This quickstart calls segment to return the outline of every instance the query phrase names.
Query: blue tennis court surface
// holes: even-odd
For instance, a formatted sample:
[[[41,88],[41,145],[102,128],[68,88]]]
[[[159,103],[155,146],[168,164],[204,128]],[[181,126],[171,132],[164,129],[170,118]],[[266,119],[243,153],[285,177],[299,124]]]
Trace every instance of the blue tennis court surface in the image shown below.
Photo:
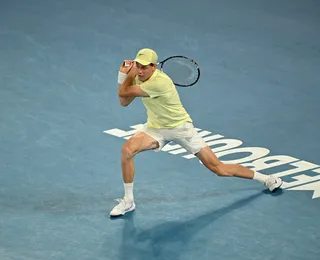
[[[149,1],[145,0],[129,1],[76,0],[54,1],[4,1],[0,5],[0,260],[151,260],[239,259],[244,260],[320,260],[320,47],[320,5],[318,1],[287,0],[279,1],[253,0]],[[197,159],[172,142],[159,154],[151,151],[140,154],[135,158],[136,174],[134,188],[137,207],[135,212],[115,220],[109,218],[109,212],[116,203],[115,199],[123,196],[120,161],[121,146],[147,118],[141,101],[137,99],[127,108],[120,107],[117,95],[117,75],[120,64],[125,59],[132,59],[138,50],[145,47],[154,48],[161,59],[174,55],[185,55],[195,59],[200,64],[201,78],[195,87],[178,89],[184,104],[199,131],[221,160],[253,167],[261,172],[280,175],[285,182],[282,190],[271,194],[257,182],[232,178],[220,178],[209,172]]]

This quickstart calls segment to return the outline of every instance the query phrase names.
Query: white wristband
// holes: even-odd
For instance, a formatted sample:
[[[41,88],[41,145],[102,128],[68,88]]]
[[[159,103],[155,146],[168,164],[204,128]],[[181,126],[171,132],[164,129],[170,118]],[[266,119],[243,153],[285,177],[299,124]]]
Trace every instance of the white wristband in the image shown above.
[[[127,77],[127,74],[123,73],[119,71],[118,76],[118,84],[122,84]]]

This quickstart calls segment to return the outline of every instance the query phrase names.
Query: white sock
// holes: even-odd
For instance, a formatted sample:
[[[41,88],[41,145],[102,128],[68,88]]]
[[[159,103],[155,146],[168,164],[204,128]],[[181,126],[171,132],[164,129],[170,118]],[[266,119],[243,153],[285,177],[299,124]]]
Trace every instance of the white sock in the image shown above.
[[[258,172],[254,171],[254,175],[253,179],[258,181],[262,183],[263,185],[268,178],[269,178],[269,175],[262,174]]]
[[[134,200],[133,191],[133,183],[124,183],[124,189],[125,193],[124,197],[129,200],[132,201]]]

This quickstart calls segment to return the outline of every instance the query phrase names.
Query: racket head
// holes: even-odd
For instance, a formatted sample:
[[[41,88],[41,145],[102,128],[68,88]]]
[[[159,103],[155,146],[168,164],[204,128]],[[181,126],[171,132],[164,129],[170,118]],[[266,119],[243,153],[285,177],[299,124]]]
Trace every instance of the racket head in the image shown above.
[[[200,77],[200,69],[198,63],[194,60],[188,57],[180,55],[174,55],[176,56],[171,56],[162,61],[157,64],[160,66],[160,70],[167,74],[172,80],[175,85],[181,87],[189,87],[195,85],[198,81]]]

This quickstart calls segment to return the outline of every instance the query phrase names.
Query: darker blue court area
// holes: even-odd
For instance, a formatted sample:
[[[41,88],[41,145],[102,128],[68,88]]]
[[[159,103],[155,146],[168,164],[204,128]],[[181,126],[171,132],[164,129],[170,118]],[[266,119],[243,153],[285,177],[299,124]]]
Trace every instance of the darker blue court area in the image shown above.
[[[15,1],[1,0],[0,8],[0,260],[7,260],[213,260],[320,260],[320,46],[320,2],[315,0],[240,0],[159,1],[45,0]],[[219,178],[203,167],[196,158],[172,143],[159,153],[151,151],[139,154],[135,159],[136,175],[134,188],[137,210],[121,218],[109,219],[109,212],[116,203],[115,199],[123,196],[120,159],[121,148],[124,143],[147,118],[144,108],[139,98],[126,108],[120,106],[117,95],[117,76],[120,64],[125,59],[132,59],[138,50],[145,47],[152,48],[158,52],[160,60],[172,55],[185,55],[196,60],[200,64],[201,78],[194,87],[178,89],[183,103],[193,119],[195,125],[221,160],[257,168],[261,172],[281,176],[285,182],[283,188],[272,195],[259,182],[233,178]]]

